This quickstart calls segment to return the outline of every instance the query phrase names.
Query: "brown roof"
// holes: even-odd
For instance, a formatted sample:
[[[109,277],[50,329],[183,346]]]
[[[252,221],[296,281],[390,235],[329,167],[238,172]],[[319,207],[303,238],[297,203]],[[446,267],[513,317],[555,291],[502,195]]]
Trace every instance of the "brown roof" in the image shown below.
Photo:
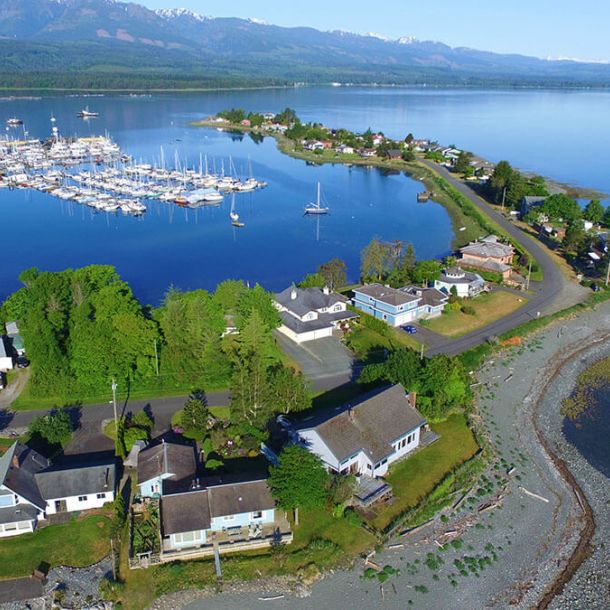
[[[171,534],[203,530],[208,530],[211,526],[211,521],[208,498],[208,490],[204,489],[185,493],[163,496],[161,500],[161,511],[162,533],[165,537]]]
[[[401,290],[381,285],[382,284],[369,284],[356,289],[353,291],[372,297],[377,300],[393,306],[400,306],[418,300],[419,297],[411,295]]]
[[[197,468],[193,446],[165,442],[148,448],[140,452],[138,456],[138,485],[162,475],[170,475],[168,479],[175,482],[191,480],[196,476]]]
[[[335,411],[313,425],[301,426],[301,430],[315,430],[337,459],[341,461],[361,451],[365,452],[374,464],[393,453],[392,443],[426,422],[421,414],[409,403],[406,392],[402,385],[398,384],[387,388],[371,392],[358,404],[341,406],[338,413]]]

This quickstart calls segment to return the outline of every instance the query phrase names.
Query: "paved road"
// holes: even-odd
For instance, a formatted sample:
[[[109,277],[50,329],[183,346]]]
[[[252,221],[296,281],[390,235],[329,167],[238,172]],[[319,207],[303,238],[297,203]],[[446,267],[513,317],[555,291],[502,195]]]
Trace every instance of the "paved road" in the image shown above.
[[[456,178],[445,168],[433,162],[424,160],[423,164],[440,175],[465,196],[482,212],[490,217],[508,234],[525,248],[536,260],[544,276],[543,282],[532,282],[530,289],[532,293],[527,304],[511,314],[483,328],[456,339],[445,338],[444,341],[435,341],[428,351],[428,355],[443,353],[453,355],[463,352],[484,342],[490,337],[500,335],[538,316],[538,312],[544,314],[553,306],[568,281],[547,251],[538,241],[525,233],[482,199],[468,186]]]
[[[517,311],[483,328],[456,339],[450,339],[422,329],[421,336],[429,344],[428,355],[443,353],[455,355],[486,341],[536,317],[539,312],[544,313],[556,303],[568,281],[547,252],[536,240],[526,234],[485,202],[468,187],[443,168],[431,162],[422,162],[432,170],[439,173],[479,209],[490,217],[533,255],[543,272],[544,278],[542,282],[532,284],[529,302]],[[107,450],[112,444],[102,433],[102,422],[112,417],[111,404],[88,405],[78,411],[81,425],[68,449],[70,453]],[[346,360],[333,351],[334,366],[315,366],[315,353],[307,356],[307,366],[312,365],[307,372],[315,391],[329,390],[351,382],[358,371],[358,366],[352,362],[351,369]],[[125,410],[135,412],[149,405],[155,419],[155,432],[160,433],[167,430],[173,413],[181,408],[186,400],[184,396],[130,402],[124,406]],[[33,411],[13,413],[0,410],[0,431],[8,429],[23,429],[35,418],[41,415],[41,411]],[[222,406],[229,404],[229,392],[215,392],[207,394],[209,405]],[[295,352],[292,356],[299,360],[299,354]]]

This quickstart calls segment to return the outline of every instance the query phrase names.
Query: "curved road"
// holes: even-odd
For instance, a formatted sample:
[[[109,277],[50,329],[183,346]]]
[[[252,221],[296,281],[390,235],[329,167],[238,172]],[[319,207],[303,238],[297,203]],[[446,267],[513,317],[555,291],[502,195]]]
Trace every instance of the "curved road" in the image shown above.
[[[483,213],[489,216],[508,234],[535,258],[544,275],[543,281],[531,284],[532,294],[526,304],[513,313],[487,326],[456,339],[449,338],[421,329],[422,337],[428,344],[427,356],[442,353],[453,355],[460,353],[486,341],[490,337],[500,335],[538,316],[538,312],[544,313],[556,301],[567,281],[549,254],[537,241],[525,233],[488,204],[466,185],[452,175],[447,169],[432,162],[423,160],[423,164],[431,170],[439,174],[467,198]],[[111,443],[101,432],[101,422],[112,417],[111,404],[90,405],[78,410],[80,426],[69,449],[70,453],[111,449]],[[155,418],[155,432],[162,433],[169,426],[172,414],[182,407],[187,397],[182,396],[133,401],[122,407],[127,411],[135,412],[149,405]],[[26,428],[31,421],[41,415],[42,411],[24,411],[15,413],[0,410],[0,429]],[[327,390],[350,382],[350,375],[344,374],[311,379],[316,390]],[[229,404],[229,392],[208,393],[208,404],[221,406]],[[9,406],[0,404],[0,408]]]
[[[444,353],[451,355],[458,354],[484,342],[490,337],[500,335],[538,316],[538,312],[543,313],[554,303],[561,292],[567,280],[546,250],[537,240],[526,234],[481,198],[468,186],[456,178],[445,168],[431,161],[421,160],[425,166],[446,180],[477,207],[483,213],[488,216],[518,243],[524,247],[536,260],[544,276],[542,282],[533,282],[530,287],[533,294],[525,305],[513,313],[483,328],[456,339],[450,339],[436,335],[438,339],[434,341],[427,353],[429,355]]]

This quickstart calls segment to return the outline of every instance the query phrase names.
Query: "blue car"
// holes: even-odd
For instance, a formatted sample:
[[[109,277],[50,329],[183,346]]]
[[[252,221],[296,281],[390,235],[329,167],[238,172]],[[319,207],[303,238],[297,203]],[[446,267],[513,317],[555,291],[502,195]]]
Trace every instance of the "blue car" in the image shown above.
[[[405,332],[409,334],[415,334],[417,333],[417,329],[413,326],[411,325],[407,325],[402,327]]]

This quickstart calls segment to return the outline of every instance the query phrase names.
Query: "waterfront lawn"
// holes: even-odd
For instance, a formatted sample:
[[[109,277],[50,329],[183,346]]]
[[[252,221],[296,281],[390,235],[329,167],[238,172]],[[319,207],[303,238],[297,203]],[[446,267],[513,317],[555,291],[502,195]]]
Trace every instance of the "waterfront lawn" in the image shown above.
[[[479,449],[477,443],[464,415],[458,414],[449,417],[446,421],[431,425],[432,429],[441,436],[436,442],[420,450],[412,456],[391,467],[389,474],[386,478],[392,486],[395,502],[377,509],[376,513],[370,520],[371,524],[381,530],[385,528],[397,517],[407,510],[416,506],[447,474],[473,456]]]
[[[512,313],[524,305],[527,301],[527,297],[504,291],[499,290],[465,301],[465,304],[474,307],[475,315],[468,315],[458,311],[452,311],[446,310],[440,317],[425,321],[424,326],[432,331],[445,336],[456,337],[463,335],[483,327]]]
[[[306,575],[329,567],[346,564],[351,558],[372,548],[375,544],[375,537],[358,525],[344,518],[334,518],[324,509],[312,511],[300,511],[300,524],[295,528],[293,523],[294,543],[277,551],[255,551],[231,555],[223,555],[221,560],[224,582],[246,580],[247,581],[280,575]],[[120,593],[124,609],[129,610],[141,610],[149,605],[155,599],[164,594],[185,589],[199,589],[216,584],[214,562],[210,559],[188,562],[178,562],[153,567],[147,570],[129,570],[122,553],[121,562],[121,573],[126,582]]]
[[[73,567],[86,567],[99,561],[110,552],[110,519],[103,515],[97,514],[82,518],[73,518],[69,523],[62,525],[54,525],[39,529],[32,534],[25,534],[0,540],[0,578],[22,577],[30,575],[43,561],[52,566],[63,565]]]
[[[346,337],[346,344],[354,353],[357,359],[366,362],[382,359],[386,349],[393,350],[402,347],[408,347],[413,349],[419,351],[421,347],[421,343],[417,341],[416,336],[410,335],[400,330],[388,326],[388,332],[387,336],[383,335],[372,329],[361,324],[355,327]]]

